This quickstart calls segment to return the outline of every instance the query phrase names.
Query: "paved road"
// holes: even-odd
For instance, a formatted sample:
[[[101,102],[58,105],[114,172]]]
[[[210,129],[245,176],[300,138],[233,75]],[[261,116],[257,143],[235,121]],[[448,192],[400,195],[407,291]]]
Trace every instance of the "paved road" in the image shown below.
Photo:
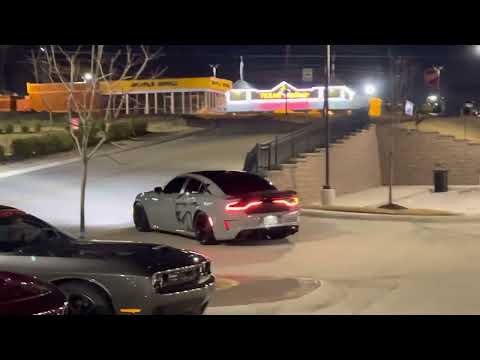
[[[237,279],[244,277],[268,277],[280,279],[312,279],[322,281],[322,286],[303,297],[292,300],[287,304],[268,304],[262,299],[261,305],[243,306],[218,306],[232,303],[231,296],[219,292],[220,299],[207,312],[211,314],[439,314],[480,314],[480,261],[480,224],[440,223],[433,224],[378,221],[325,219],[302,217],[300,233],[289,239],[269,241],[226,243],[215,246],[201,246],[192,239],[161,233],[139,233],[132,227],[96,233],[102,238],[164,243],[178,247],[192,249],[205,254],[213,260],[214,273],[222,277]],[[240,289],[234,305],[247,304],[259,294],[248,293],[246,288],[243,295]],[[272,283],[272,301],[289,286],[286,280],[284,288],[275,290]]]
[[[163,184],[176,173],[198,169],[241,168],[244,153],[252,144],[270,136],[263,135],[193,137],[169,143],[122,153],[110,158],[97,158],[91,164],[88,190],[87,217],[91,237],[165,243],[178,247],[198,250],[212,258],[214,271],[219,275],[229,277],[264,277],[286,279],[310,278],[322,281],[322,286],[307,295],[284,304],[270,304],[263,301],[262,306],[237,306],[242,302],[235,298],[235,306],[217,306],[209,308],[209,313],[254,313],[277,314],[297,313],[376,314],[380,313],[475,314],[480,313],[480,261],[480,224],[428,224],[396,222],[322,219],[302,217],[301,232],[293,238],[273,241],[232,243],[204,248],[191,239],[159,233],[137,233],[131,222],[131,203],[137,192]],[[78,223],[78,210],[80,165],[75,163],[0,180],[0,191],[2,203],[14,205],[40,215],[55,224],[70,230]]]
[[[183,172],[198,170],[226,169],[237,170],[242,169],[245,154],[257,142],[272,138],[273,134],[250,135],[198,135],[176,141],[124,152],[108,157],[95,158],[90,162],[86,206],[86,222],[91,229],[102,227],[108,229],[131,226],[132,208],[133,200],[139,192],[152,189],[156,186],[163,186],[170,178]],[[26,174],[0,179],[0,195],[1,203],[18,207],[37,215],[64,229],[77,231],[76,227],[79,222],[79,208],[81,172],[81,163],[73,163]]]

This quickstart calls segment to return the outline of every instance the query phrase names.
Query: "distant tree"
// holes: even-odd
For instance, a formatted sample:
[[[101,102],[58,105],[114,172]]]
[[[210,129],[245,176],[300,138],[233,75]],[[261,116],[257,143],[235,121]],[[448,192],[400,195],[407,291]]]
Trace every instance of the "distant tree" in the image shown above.
[[[12,45],[0,45],[0,92],[3,92],[7,90],[6,71],[6,65],[7,61],[8,51],[11,46]]]

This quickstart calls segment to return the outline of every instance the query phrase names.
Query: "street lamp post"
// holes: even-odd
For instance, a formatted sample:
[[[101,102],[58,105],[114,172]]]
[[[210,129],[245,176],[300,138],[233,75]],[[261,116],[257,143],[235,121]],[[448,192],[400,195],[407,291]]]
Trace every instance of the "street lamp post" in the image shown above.
[[[285,99],[285,119],[287,119],[288,111],[288,94],[290,90],[287,88],[286,87],[284,91]]]
[[[334,202],[335,196],[335,189],[332,188],[330,182],[330,155],[329,151],[330,143],[329,111],[329,96],[330,74],[330,45],[327,45],[326,81],[324,95],[324,107],[325,129],[325,141],[326,143],[325,148],[326,152],[325,165],[325,184],[322,191],[322,205],[330,205]]]
[[[220,66],[219,64],[215,64],[215,65],[210,64],[209,66],[212,68],[213,73],[213,77],[216,78],[216,71],[219,66]]]
[[[324,112],[326,128],[325,134],[326,148],[326,166],[325,173],[326,173],[324,189],[330,189],[330,183],[329,148],[330,137],[329,118],[329,94],[330,72],[330,45],[327,45],[327,50],[326,81],[324,95]]]

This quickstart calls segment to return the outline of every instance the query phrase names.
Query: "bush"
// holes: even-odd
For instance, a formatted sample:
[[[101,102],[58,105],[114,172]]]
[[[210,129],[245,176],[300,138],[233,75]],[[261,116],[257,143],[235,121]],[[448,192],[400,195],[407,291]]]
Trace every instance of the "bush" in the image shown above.
[[[10,124],[10,123],[6,125],[5,129],[5,133],[10,134],[14,132],[14,128],[13,124]]]
[[[107,134],[107,138],[109,141],[113,141],[122,140],[130,138],[132,131],[131,124],[127,121],[117,121],[111,123],[108,128]]]
[[[22,125],[21,128],[22,133],[29,133],[29,126],[25,125]]]
[[[34,130],[36,133],[41,132],[42,126],[43,125],[39,122],[37,122],[36,124],[35,122],[34,129]]]
[[[135,136],[142,136],[146,134],[147,133],[148,121],[149,120],[143,119],[134,119],[133,122],[133,128],[132,135]]]
[[[74,146],[73,141],[68,133],[59,133],[52,133],[41,136],[34,136],[26,138],[21,138],[13,140],[12,145],[12,150],[14,157],[22,159],[32,157],[38,155],[46,155],[71,150]]]
[[[13,140],[11,146],[13,155],[17,158],[23,159],[35,156],[37,150],[36,145],[36,141],[35,137],[30,137],[26,138],[19,138]]]

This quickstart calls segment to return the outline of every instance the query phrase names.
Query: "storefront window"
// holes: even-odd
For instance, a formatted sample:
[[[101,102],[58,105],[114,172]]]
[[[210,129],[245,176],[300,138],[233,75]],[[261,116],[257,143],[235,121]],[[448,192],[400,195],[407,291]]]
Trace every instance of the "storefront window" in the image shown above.
[[[244,91],[236,91],[232,90],[231,92],[230,90],[230,101],[241,101],[246,100],[246,92]]]

